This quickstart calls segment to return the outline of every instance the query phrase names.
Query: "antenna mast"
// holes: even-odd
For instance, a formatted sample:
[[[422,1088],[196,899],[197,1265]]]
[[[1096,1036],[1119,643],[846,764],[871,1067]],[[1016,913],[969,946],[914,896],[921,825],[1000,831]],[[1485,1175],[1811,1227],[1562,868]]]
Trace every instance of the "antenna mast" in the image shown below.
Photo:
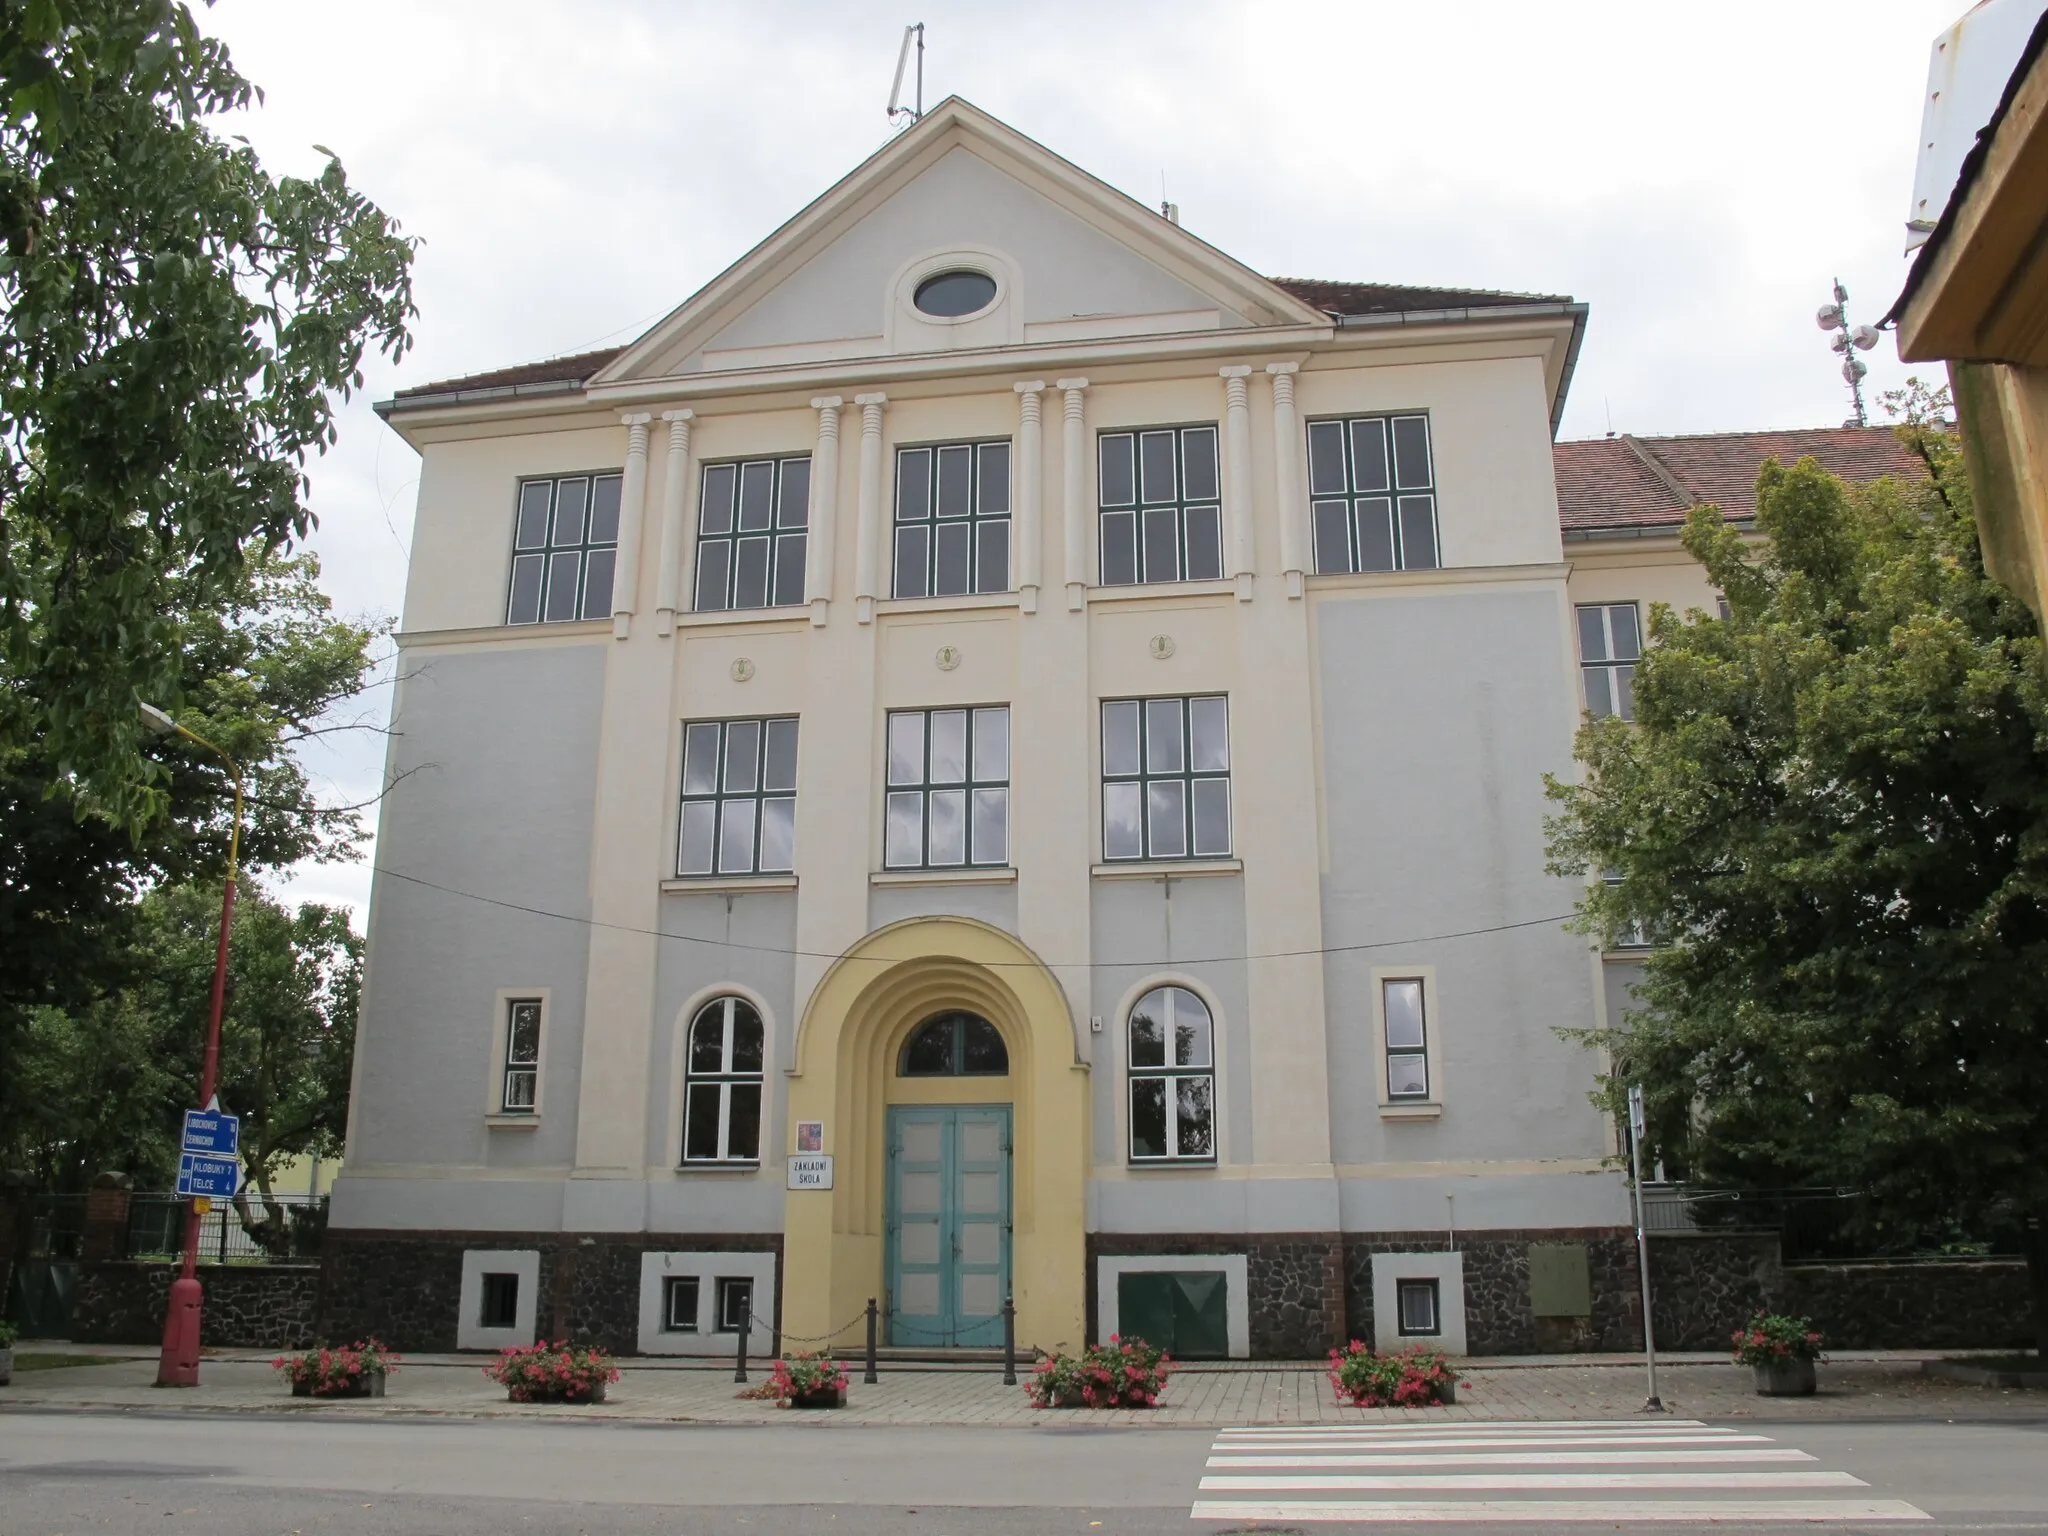
[[[905,26],[887,112],[892,125],[905,126],[918,122],[922,116],[924,34],[926,25],[920,22]],[[914,37],[916,50],[915,87],[915,107],[900,106],[903,83]]]
[[[1851,390],[1855,415],[1843,425],[1861,427],[1869,425],[1861,385],[1869,369],[1854,353],[1858,350],[1868,351],[1878,343],[1879,333],[1868,325],[1850,326],[1847,316],[1847,291],[1837,278],[1832,287],[1833,303],[1821,307],[1815,317],[1821,330],[1835,332],[1830,343],[1832,349],[1843,357],[1842,374]]]

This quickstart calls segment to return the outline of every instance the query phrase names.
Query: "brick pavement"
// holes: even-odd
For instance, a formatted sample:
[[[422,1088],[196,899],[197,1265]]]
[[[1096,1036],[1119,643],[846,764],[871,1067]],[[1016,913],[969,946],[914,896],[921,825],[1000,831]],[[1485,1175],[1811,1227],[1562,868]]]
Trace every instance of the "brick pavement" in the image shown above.
[[[854,1365],[849,1407],[828,1413],[790,1413],[769,1402],[740,1399],[728,1366],[720,1369],[624,1364],[605,1404],[574,1407],[508,1404],[474,1359],[449,1357],[413,1361],[393,1376],[382,1400],[321,1401],[291,1398],[265,1361],[244,1357],[207,1360],[198,1389],[165,1392],[153,1388],[154,1358],[128,1358],[104,1365],[16,1373],[12,1387],[0,1388],[0,1410],[46,1408],[142,1411],[303,1412],[378,1417],[413,1415],[726,1424],[819,1420],[852,1425],[1140,1425],[1154,1427],[1425,1420],[1557,1420],[1627,1418],[1640,1412],[1645,1380],[1640,1363],[1478,1364],[1469,1367],[1456,1405],[1437,1409],[1358,1409],[1338,1404],[1323,1373],[1307,1366],[1190,1368],[1176,1374],[1157,1410],[1040,1412],[1029,1407],[1021,1387],[1004,1387],[997,1371],[884,1369],[878,1385],[864,1386]],[[1756,1397],[1747,1371],[1725,1363],[1681,1362],[1661,1367],[1664,1404],[1675,1414],[1709,1420],[2048,1419],[2048,1393],[1972,1386],[1923,1376],[1915,1359],[1841,1360],[1822,1366],[1822,1391],[1810,1400]]]

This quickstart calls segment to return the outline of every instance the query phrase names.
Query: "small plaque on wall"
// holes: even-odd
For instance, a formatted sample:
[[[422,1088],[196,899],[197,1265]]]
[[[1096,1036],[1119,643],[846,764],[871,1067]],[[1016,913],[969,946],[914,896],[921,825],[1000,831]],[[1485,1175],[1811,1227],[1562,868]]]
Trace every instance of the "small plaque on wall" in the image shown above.
[[[797,1121],[796,1126],[796,1151],[800,1154],[822,1153],[823,1148],[823,1133],[824,1127],[822,1121]]]
[[[833,1188],[833,1157],[828,1154],[790,1156],[787,1166],[787,1188],[791,1190],[829,1190]]]

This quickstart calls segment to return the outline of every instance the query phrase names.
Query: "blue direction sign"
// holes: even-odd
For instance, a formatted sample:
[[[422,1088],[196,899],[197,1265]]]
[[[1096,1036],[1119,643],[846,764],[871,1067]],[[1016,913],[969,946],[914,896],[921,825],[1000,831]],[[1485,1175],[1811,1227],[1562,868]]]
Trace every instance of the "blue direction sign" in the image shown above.
[[[233,1198],[238,1186],[239,1163],[237,1157],[219,1158],[184,1152],[180,1157],[176,1193],[181,1196],[203,1196],[219,1198]]]
[[[181,1151],[207,1157],[234,1159],[239,1151],[239,1118],[217,1110],[189,1110],[185,1112]]]

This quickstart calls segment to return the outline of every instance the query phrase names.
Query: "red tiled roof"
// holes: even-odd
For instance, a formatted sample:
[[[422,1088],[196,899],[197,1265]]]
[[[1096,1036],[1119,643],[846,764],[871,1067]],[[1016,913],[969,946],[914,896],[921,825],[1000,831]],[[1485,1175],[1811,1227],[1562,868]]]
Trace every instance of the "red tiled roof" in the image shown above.
[[[1732,522],[1753,519],[1756,475],[1766,458],[1790,464],[1810,455],[1825,468],[1851,482],[1864,483],[1886,476],[1915,477],[1925,474],[1923,463],[1899,441],[1890,427],[1839,427],[1646,438],[1619,437],[1555,443],[1553,451],[1561,524],[1566,531],[1677,527],[1693,502],[1714,502]]]
[[[1558,296],[1280,278],[1273,282],[1312,306],[1332,315],[1361,315],[1458,308],[1492,307],[1532,302],[1571,302]],[[581,384],[626,350],[622,347],[612,347],[423,384],[394,392],[398,401],[455,393],[547,383]]]

